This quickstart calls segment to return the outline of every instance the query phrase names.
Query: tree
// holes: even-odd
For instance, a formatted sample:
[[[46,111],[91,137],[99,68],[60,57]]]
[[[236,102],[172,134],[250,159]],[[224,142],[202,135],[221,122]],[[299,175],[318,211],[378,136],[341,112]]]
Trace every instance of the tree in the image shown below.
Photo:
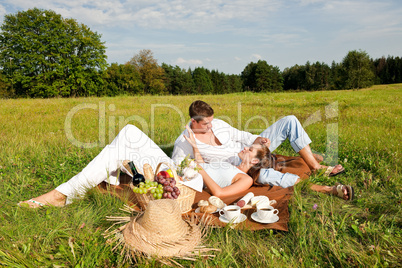
[[[194,83],[192,78],[191,71],[187,71],[183,69],[176,65],[175,67],[164,63],[163,62],[162,67],[164,69],[165,75],[164,81],[167,92],[174,95],[187,94],[191,94],[194,89]]]
[[[138,54],[134,55],[132,59],[126,63],[133,65],[140,74],[141,79],[144,86],[144,93],[149,94],[165,94],[166,90],[165,85],[163,81],[164,75],[164,69],[160,66],[158,64],[156,59],[154,59],[152,50],[147,49],[142,49]]]
[[[329,89],[334,90],[339,90],[343,89],[342,74],[343,70],[342,69],[342,64],[338,63],[335,63],[335,61],[332,61],[331,68],[330,67],[329,84],[330,84]]]
[[[124,94],[136,95],[143,94],[143,90],[144,86],[141,81],[140,75],[133,65],[126,64],[122,64],[112,63],[107,69],[104,74],[105,86],[105,90],[104,95],[113,96]]]
[[[210,73],[204,68],[202,67],[198,67],[194,69],[193,74],[193,79],[195,86],[196,94],[212,94],[214,89],[213,86],[212,82],[208,73]]]
[[[102,84],[99,74],[106,66],[105,44],[100,40],[100,35],[92,31],[86,26],[78,23],[73,19],[65,19],[53,11],[34,8],[5,16],[0,35],[0,64],[4,73],[12,84],[13,88],[18,96],[45,97],[95,95]]]
[[[343,72],[344,88],[347,89],[356,89],[373,86],[374,82],[374,77],[373,66],[368,54],[364,51],[359,50],[359,51],[354,50],[349,52],[348,53],[343,60],[342,63],[344,74]]]
[[[281,73],[278,67],[274,67],[270,65],[265,61],[260,60],[256,63],[252,62],[246,66],[241,75],[243,82],[244,89],[248,91],[249,90],[257,92],[268,91],[279,91],[283,89],[283,78]]]
[[[241,92],[243,91],[242,82],[240,75],[239,75],[231,74],[233,75],[229,75],[228,80],[229,80],[230,92]]]

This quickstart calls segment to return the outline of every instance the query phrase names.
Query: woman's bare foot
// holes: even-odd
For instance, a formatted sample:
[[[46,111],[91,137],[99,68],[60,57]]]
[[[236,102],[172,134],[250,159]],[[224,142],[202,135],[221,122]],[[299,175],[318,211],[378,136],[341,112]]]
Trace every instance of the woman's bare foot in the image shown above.
[[[66,200],[66,196],[56,190],[53,190],[45,194],[29,200],[19,202],[18,205],[22,207],[37,208],[47,205],[61,207],[65,205]]]

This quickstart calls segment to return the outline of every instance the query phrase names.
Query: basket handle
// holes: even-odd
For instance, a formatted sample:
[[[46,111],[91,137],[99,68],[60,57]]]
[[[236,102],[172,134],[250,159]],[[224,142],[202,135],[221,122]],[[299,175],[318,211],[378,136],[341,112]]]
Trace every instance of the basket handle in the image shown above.
[[[173,174],[173,176],[176,181],[176,182],[180,182],[180,180],[178,176],[175,168],[170,164],[166,162],[160,162],[157,166],[155,172],[155,179],[157,175],[161,166],[164,165],[165,165],[171,169]]]

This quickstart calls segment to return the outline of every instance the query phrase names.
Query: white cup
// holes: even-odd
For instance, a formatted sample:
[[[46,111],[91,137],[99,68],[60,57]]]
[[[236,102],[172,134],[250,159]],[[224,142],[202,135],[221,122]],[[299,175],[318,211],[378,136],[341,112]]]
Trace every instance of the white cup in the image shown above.
[[[259,205],[257,203],[257,216],[261,219],[269,219],[273,217],[273,216],[278,214],[279,213],[278,209],[275,209],[271,206],[266,203],[263,203]]]
[[[230,221],[236,218],[237,219],[239,218],[241,213],[241,209],[239,206],[235,205],[230,205],[225,207],[219,211],[219,214],[223,216],[229,221]]]

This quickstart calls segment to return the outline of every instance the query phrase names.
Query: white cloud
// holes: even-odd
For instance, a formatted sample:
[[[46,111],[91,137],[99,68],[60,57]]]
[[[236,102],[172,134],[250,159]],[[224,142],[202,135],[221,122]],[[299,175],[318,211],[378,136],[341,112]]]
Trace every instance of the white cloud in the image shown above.
[[[300,0],[301,5],[307,5],[319,3],[325,2],[325,0]]]
[[[8,14],[7,13],[6,10],[4,6],[0,4],[0,22],[2,23],[4,19],[4,15]]]
[[[106,42],[108,61],[122,63],[127,61],[142,49],[151,49],[158,61],[187,67],[196,65],[229,73],[237,73],[242,70],[250,60],[270,59],[269,64],[283,68],[316,60],[337,61],[350,50],[359,49],[367,50],[371,57],[370,51],[374,51],[378,54],[401,56],[400,44],[402,40],[402,4],[397,0],[388,1],[378,0],[294,0],[290,1],[276,0],[109,0],[1,0],[0,9],[0,21],[4,18],[4,14],[14,13],[34,7],[53,10],[66,18],[73,18],[102,35],[102,40]]]
[[[216,32],[236,29],[235,24],[243,22],[258,22],[264,19],[264,17],[278,9],[282,5],[280,0],[256,0],[251,3],[247,0],[221,0],[218,2],[214,0],[175,0],[171,1],[167,0],[153,1],[128,1],[122,2],[118,0],[101,1],[93,0],[80,1],[76,0],[57,0],[53,1],[43,0],[38,0],[34,3],[30,0],[15,0],[17,1],[5,0],[17,8],[25,9],[35,7],[46,9],[51,9],[66,17],[74,17],[80,22],[107,26],[112,27],[118,26],[123,27],[129,27],[138,26],[150,29],[169,29],[184,30],[190,32],[195,32],[212,31]]]
[[[261,60],[262,58],[262,56],[258,54],[252,54],[250,58],[253,60],[253,59],[257,60]]]
[[[198,59],[189,59],[187,60],[180,57],[176,59],[175,64],[180,65],[202,65],[203,63],[203,61]]]

